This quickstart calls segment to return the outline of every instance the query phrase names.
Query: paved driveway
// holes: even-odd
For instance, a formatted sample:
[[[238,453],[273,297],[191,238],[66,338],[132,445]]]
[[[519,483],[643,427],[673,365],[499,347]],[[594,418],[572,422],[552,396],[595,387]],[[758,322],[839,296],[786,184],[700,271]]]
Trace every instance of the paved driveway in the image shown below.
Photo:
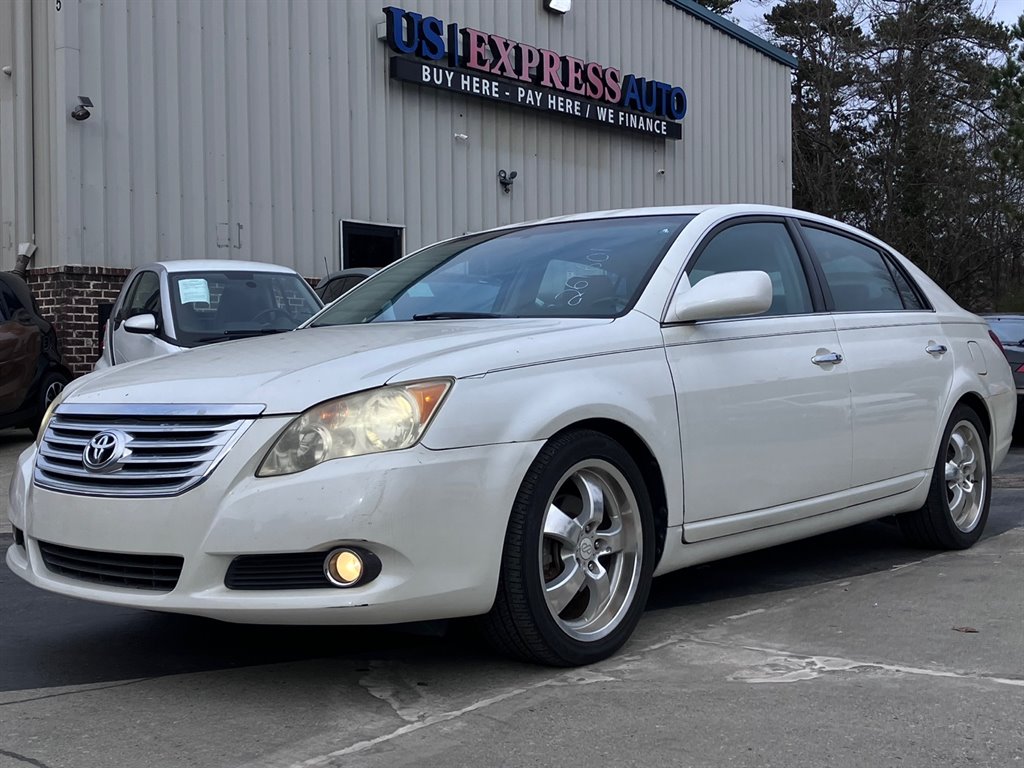
[[[562,672],[495,659],[462,627],[445,636],[434,625],[385,630],[249,627],[79,603],[33,590],[5,571],[0,574],[0,765],[81,768],[120,766],[576,766],[881,766],[1024,766],[1024,450],[1017,448],[997,479],[992,514],[984,540],[968,552],[936,553],[905,548],[892,525],[878,522],[659,578],[638,633],[617,657],[589,668]],[[0,474],[18,446],[0,437]]]

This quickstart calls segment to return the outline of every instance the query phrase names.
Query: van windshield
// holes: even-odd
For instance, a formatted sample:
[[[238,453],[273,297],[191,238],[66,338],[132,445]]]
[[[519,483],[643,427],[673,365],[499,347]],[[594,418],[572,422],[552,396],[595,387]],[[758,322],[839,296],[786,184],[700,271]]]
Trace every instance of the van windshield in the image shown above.
[[[311,327],[380,322],[519,317],[617,317],[633,306],[664,254],[693,215],[657,215],[545,224],[473,235],[437,244],[415,253],[367,279],[312,320]]]

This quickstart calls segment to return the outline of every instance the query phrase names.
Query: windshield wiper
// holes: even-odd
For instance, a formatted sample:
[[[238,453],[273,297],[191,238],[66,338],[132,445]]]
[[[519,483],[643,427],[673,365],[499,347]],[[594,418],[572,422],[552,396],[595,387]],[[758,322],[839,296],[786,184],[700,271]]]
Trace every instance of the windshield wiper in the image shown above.
[[[452,319],[468,319],[491,318],[497,318],[501,316],[493,313],[475,312],[449,311],[441,311],[437,312],[420,314],[414,314],[411,318],[415,321],[443,320]]]
[[[286,329],[266,329],[230,330],[223,331],[221,335],[202,337],[196,340],[197,342],[204,343],[223,341],[240,338],[274,334],[286,332]]]

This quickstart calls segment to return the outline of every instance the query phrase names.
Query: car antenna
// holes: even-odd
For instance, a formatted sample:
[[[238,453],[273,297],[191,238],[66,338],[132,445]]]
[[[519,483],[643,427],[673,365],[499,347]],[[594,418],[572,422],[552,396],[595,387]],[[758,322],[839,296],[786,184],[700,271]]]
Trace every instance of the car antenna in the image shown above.
[[[325,269],[325,274],[329,275],[330,271],[328,261],[324,255]]]

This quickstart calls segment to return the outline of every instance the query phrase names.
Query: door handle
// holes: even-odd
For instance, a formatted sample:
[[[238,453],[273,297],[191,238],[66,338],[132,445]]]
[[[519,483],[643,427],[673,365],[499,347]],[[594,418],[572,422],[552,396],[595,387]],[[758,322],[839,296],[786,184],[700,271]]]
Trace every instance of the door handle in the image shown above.
[[[811,358],[811,362],[817,365],[824,365],[837,364],[843,362],[843,357],[840,353],[832,352],[826,352],[828,353],[818,354]]]
[[[930,342],[926,347],[926,353],[934,355],[940,355],[945,354],[948,350],[947,346],[934,342]]]

